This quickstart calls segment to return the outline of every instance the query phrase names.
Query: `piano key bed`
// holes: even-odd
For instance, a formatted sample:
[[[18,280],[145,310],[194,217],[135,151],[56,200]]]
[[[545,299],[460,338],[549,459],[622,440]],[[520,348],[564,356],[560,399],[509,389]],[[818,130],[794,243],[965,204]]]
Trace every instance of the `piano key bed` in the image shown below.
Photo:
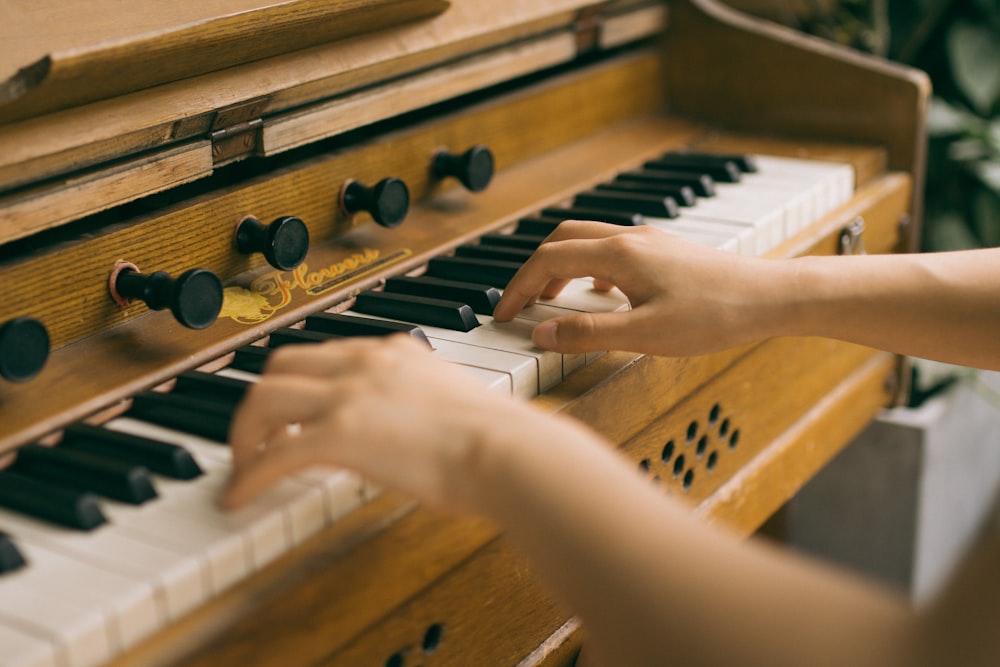
[[[571,312],[607,312],[629,308],[623,294],[596,292],[585,278],[572,281],[559,297],[538,302],[511,323],[494,323],[490,313],[511,275],[563,218],[601,219],[620,224],[646,224],[724,251],[763,256],[822,216],[849,202],[854,194],[854,169],[849,165],[762,155],[717,156],[670,152],[582,192],[560,206],[546,207],[499,232],[490,232],[428,261],[421,271],[388,279],[383,286],[357,294],[350,309],[317,313],[236,350],[227,365],[212,372],[187,371],[164,389],[136,394],[126,412],[98,426],[72,425],[55,448],[28,445],[0,476],[0,546],[6,571],[0,575],[0,663],[3,667],[84,667],[101,664],[257,571],[372,498],[376,491],[351,472],[315,469],[288,479],[244,511],[223,514],[213,503],[228,474],[231,457],[224,443],[230,415],[249,383],[255,382],[271,348],[357,335],[382,335],[404,331],[425,340],[435,354],[460,365],[497,392],[529,400],[550,390],[602,355],[562,355],[533,348],[529,334],[537,322]]]

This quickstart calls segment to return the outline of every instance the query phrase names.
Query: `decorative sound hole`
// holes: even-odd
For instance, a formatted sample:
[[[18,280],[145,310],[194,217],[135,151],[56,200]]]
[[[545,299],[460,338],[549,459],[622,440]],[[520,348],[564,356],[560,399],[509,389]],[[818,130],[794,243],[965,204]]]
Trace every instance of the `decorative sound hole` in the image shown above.
[[[403,667],[404,663],[404,659],[402,653],[396,653],[389,657],[386,662],[386,667]]]
[[[422,641],[422,649],[425,654],[431,654],[436,651],[442,638],[443,630],[443,626],[440,624],[433,624],[427,628]]]
[[[674,460],[673,471],[674,476],[677,477],[683,472],[685,463],[685,458],[683,454],[681,454]]]
[[[674,440],[669,440],[664,446],[661,452],[661,459],[663,463],[669,463],[674,453],[675,445]]]
[[[697,475],[696,468],[698,461],[704,461],[704,470],[708,473],[714,472],[719,464],[720,451],[736,449],[740,440],[740,430],[733,427],[729,417],[724,417],[723,408],[718,402],[710,407],[704,421],[692,420],[685,430],[683,443],[685,447],[693,447],[693,452],[686,456],[678,450],[677,439],[673,438],[667,440],[660,451],[660,462],[647,458],[643,459],[638,463],[641,473],[654,475],[655,481],[661,481],[658,471],[661,464],[669,467],[673,478],[679,480],[683,490],[688,491],[693,485]]]

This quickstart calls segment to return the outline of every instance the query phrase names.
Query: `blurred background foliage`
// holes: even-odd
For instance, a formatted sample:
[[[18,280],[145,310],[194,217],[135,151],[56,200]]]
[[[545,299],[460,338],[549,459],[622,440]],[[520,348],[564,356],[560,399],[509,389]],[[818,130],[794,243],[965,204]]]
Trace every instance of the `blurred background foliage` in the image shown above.
[[[924,70],[931,78],[935,92],[930,111],[925,213],[922,242],[923,250],[932,251],[1000,245],[1000,0],[733,0],[733,6],[850,47]]]

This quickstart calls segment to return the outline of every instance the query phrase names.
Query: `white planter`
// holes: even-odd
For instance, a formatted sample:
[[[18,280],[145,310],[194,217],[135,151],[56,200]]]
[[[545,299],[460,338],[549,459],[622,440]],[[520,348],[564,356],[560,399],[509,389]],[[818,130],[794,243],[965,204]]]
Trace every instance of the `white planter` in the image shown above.
[[[888,409],[792,500],[787,509],[786,539],[792,546],[868,573],[903,589],[919,601],[934,591],[959,560],[993,510],[1000,487],[1000,410],[962,381],[916,409]],[[1000,389],[1000,373],[983,373],[979,376],[995,389]]]

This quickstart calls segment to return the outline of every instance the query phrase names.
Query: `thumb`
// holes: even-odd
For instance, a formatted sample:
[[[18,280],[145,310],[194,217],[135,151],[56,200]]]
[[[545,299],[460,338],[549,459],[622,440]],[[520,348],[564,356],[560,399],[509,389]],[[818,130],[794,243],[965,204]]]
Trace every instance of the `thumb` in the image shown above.
[[[578,353],[611,350],[625,350],[634,349],[629,343],[634,336],[632,321],[632,311],[610,313],[583,313],[551,319],[540,323],[534,328],[532,338],[535,345],[541,349],[566,353]]]

